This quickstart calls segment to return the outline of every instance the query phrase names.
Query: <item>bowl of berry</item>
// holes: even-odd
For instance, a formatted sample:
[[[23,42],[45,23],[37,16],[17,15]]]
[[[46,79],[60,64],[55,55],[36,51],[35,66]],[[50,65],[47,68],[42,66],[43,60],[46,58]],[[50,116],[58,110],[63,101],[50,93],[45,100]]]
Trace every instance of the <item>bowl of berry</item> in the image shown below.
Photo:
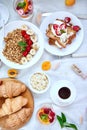
[[[31,0],[14,0],[13,3],[14,8],[16,12],[20,17],[20,18],[27,19],[31,18],[33,15],[33,1]]]
[[[51,105],[52,104],[43,104],[45,105],[41,105],[41,107],[39,107],[38,111],[37,109],[37,117],[39,123],[40,121],[40,124],[47,126],[53,124],[55,122],[56,116],[56,115]]]

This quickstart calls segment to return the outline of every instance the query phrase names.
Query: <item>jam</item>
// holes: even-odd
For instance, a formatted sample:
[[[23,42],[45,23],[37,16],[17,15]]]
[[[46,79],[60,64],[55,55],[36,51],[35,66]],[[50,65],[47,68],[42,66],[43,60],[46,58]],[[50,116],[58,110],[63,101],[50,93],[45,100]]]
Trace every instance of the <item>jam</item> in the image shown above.
[[[69,88],[67,87],[63,87],[59,89],[58,94],[60,98],[65,99],[69,98],[71,94],[71,92]]]

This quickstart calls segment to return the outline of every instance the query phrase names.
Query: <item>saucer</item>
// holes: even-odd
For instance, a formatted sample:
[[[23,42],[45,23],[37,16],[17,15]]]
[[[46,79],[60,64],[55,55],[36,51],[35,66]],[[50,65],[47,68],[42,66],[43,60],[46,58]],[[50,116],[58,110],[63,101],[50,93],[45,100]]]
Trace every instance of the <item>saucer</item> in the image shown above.
[[[52,85],[52,86],[50,90],[50,96],[52,100],[56,105],[64,107],[65,106],[67,106],[73,103],[76,97],[76,89],[72,82],[65,80],[60,80],[56,82]],[[61,87],[68,87],[70,89],[71,93],[70,97],[67,99],[63,99],[60,101],[58,97],[58,92],[59,88],[63,88]]]
[[[3,21],[4,19],[4,24],[6,24],[8,20],[9,16],[9,12],[7,7],[4,5],[0,3],[0,29],[3,25]]]

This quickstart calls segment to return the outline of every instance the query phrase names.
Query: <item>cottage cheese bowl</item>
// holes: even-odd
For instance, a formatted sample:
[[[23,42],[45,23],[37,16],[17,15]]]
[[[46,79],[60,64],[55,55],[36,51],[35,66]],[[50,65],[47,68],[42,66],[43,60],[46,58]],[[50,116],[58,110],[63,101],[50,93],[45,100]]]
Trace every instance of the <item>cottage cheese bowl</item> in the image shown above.
[[[48,75],[43,72],[36,72],[32,74],[31,75],[29,79],[29,86],[32,92],[33,92],[37,94],[41,94],[45,92],[49,89],[50,85],[50,80]]]

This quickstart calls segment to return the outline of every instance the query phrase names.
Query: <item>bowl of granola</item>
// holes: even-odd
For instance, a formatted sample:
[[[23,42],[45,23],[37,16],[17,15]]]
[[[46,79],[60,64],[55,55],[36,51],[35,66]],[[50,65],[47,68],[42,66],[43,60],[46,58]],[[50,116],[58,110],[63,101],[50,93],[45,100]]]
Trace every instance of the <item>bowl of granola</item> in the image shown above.
[[[28,81],[30,90],[35,93],[37,94],[41,94],[45,92],[49,89],[50,85],[50,79],[48,75],[46,73],[42,72],[35,72],[31,74]]]
[[[29,22],[25,21],[14,21],[9,23],[5,26],[4,35],[5,36],[1,35],[2,36],[0,40],[1,40],[1,42],[0,49],[1,47],[0,53],[1,59],[7,66],[17,69],[24,69],[32,66],[36,63],[38,62],[38,61],[41,57],[43,53],[44,49],[44,44],[43,44],[44,42],[43,37],[40,31],[36,26]],[[3,28],[0,33],[4,34],[3,33]]]

